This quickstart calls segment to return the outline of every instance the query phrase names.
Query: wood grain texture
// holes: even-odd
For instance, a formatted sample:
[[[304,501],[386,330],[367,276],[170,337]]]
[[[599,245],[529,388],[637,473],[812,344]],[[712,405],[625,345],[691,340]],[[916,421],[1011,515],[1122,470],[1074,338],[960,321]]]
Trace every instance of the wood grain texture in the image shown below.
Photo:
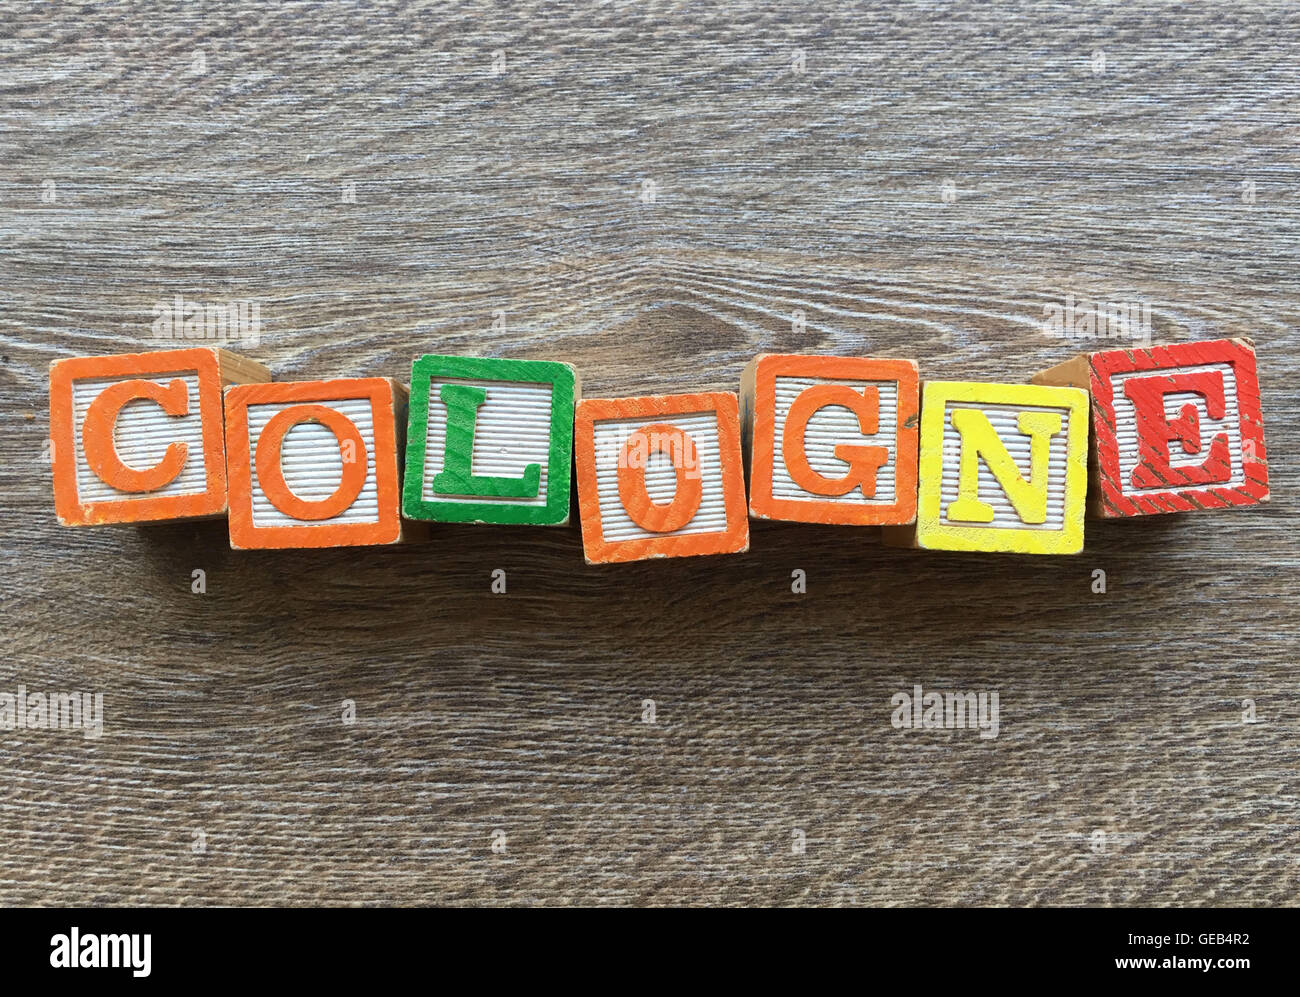
[[[105,693],[105,735],[0,731],[8,789],[0,803],[0,903],[672,903],[1293,904],[1297,902],[1297,485],[1298,10],[1280,3],[1082,6],[707,4],[186,5],[0,6],[0,426],[0,608],[5,646],[0,687]],[[742,367],[758,351],[916,357],[925,379],[1021,381],[1085,348],[1042,334],[1044,305],[1075,297],[1151,304],[1155,342],[1247,335],[1256,342],[1274,499],[1263,509],[1090,524],[1082,556],[1038,559],[889,550],[863,530],[754,522],[749,555],[585,567],[577,530],[436,526],[433,544],[362,550],[231,552],[223,523],[73,531],[56,526],[43,447],[49,360],[154,348],[153,307],[179,294],[202,303],[260,302],[260,344],[228,343],[288,379],[402,375],[425,352],[572,362],[591,398],[736,389]],[[1000,691],[1001,735],[892,729],[889,697],[913,688]],[[490,594],[494,568],[507,571],[508,593]],[[791,594],[793,570],[807,571],[807,595]],[[1089,591],[1094,569],[1107,572],[1107,594]],[[191,593],[192,570],[206,571],[207,594]]]

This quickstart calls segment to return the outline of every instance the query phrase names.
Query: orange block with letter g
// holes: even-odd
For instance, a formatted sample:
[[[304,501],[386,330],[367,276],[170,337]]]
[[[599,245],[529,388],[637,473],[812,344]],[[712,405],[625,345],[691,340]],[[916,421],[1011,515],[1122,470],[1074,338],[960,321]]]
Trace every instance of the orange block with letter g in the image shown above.
[[[916,362],[897,359],[768,354],[754,358],[741,379],[747,441],[750,445],[750,514],[756,518],[845,525],[899,525],[912,523],[916,515],[919,389]]]

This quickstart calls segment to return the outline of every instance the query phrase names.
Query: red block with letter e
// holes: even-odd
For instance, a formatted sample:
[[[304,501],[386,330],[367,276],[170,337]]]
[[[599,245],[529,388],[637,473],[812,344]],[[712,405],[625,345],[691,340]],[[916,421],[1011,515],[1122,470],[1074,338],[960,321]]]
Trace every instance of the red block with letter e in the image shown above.
[[[1092,513],[1111,518],[1249,505],[1267,501],[1269,490],[1255,352],[1249,339],[1227,339],[1100,352],[1081,356],[1035,376],[1035,383],[1069,384],[1090,389],[1093,401],[1094,429]]]

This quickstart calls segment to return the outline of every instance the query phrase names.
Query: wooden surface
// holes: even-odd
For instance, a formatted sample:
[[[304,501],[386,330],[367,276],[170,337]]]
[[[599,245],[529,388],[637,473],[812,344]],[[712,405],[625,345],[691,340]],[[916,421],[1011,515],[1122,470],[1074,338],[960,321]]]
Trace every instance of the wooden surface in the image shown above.
[[[2,903],[1276,904],[1300,902],[1297,867],[1297,285],[1297,11],[1279,2],[1241,5],[989,6],[664,5],[214,6],[0,6],[0,419],[2,687],[105,693],[105,735],[0,731],[7,787],[0,804]],[[1075,296],[1151,303],[1157,341],[1245,334],[1257,342],[1274,501],[1262,510],[1089,525],[1085,553],[1060,560],[889,550],[868,531],[755,522],[749,555],[587,568],[572,528],[438,527],[433,544],[359,551],[231,552],[223,524],[70,531],[56,526],[43,445],[50,359],[151,348],[153,306],[180,294],[202,302],[259,301],[263,342],[244,351],[285,379],[396,375],[423,351],[564,360],[577,365],[586,397],[732,389],[757,351],[915,356],[925,379],[1026,379],[1076,349],[1042,334],[1043,304]],[[1000,691],[1001,734],[894,730],[889,697],[913,687]],[[793,570],[807,571],[807,595],[791,594]],[[1090,592],[1093,570],[1107,571],[1107,594]],[[490,593],[495,568],[506,570],[507,594]],[[206,571],[207,594],[191,593],[192,570]]]

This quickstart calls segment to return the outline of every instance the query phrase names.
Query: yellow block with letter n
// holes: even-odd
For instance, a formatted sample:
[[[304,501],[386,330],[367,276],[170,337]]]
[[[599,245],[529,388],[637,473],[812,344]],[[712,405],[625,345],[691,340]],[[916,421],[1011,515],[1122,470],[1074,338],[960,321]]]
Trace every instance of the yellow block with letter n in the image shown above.
[[[886,543],[939,550],[1058,554],[1078,553],[1083,548],[1089,429],[1089,400],[1087,392],[1076,388],[967,382],[926,382],[923,387],[920,439],[917,519],[914,525],[883,528]]]

